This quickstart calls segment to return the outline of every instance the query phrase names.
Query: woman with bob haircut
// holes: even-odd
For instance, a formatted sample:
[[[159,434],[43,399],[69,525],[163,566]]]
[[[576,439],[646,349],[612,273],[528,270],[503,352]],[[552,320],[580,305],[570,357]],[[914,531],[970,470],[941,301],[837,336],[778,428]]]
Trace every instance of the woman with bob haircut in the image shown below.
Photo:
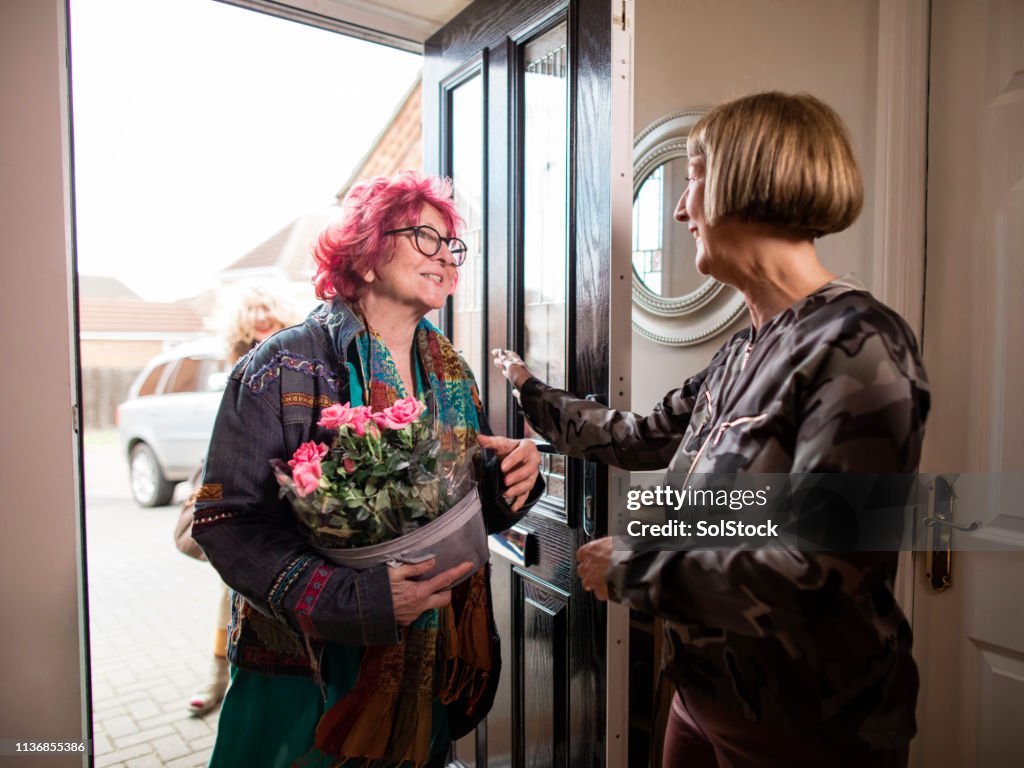
[[[930,400],[927,382],[913,335],[905,322],[850,277],[833,276],[817,259],[814,239],[849,227],[861,210],[864,189],[847,132],[837,113],[812,96],[770,92],[741,98],[712,109],[694,126],[688,139],[689,181],[674,215],[696,239],[696,269],[742,292],[752,321],[717,350],[708,367],[668,393],[647,417],[611,409],[551,387],[533,377],[515,352],[494,350],[495,362],[512,384],[533,427],[567,454],[638,471],[668,468],[673,488],[702,478],[740,473],[912,473],[917,467]],[[582,585],[602,600],[611,599],[665,619],[664,675],[676,687],[665,734],[663,767],[904,766],[916,727],[914,714],[918,683],[909,625],[892,595],[898,552],[814,552],[745,548],[699,549],[699,538],[668,551],[626,547],[606,537],[583,545],[576,555]]]
[[[421,581],[435,561],[354,570],[325,561],[310,545],[286,500],[280,498],[270,460],[288,458],[307,441],[330,443],[332,432],[318,423],[322,410],[340,402],[381,411],[405,396],[431,397],[444,451],[467,458],[480,444],[498,455],[481,495],[488,530],[508,529],[542,493],[537,449],[531,442],[491,436],[472,373],[454,347],[424,315],[443,306],[454,289],[467,246],[457,237],[459,222],[448,181],[409,171],[394,176],[373,178],[354,187],[344,201],[341,218],[324,229],[314,249],[316,294],[325,301],[300,324],[280,331],[247,354],[232,373],[217,419],[194,516],[193,536],[234,593],[228,651],[233,676],[223,702],[210,766],[443,766],[450,742],[470,731],[489,709],[498,680],[500,655],[490,598],[489,571],[466,562]]]

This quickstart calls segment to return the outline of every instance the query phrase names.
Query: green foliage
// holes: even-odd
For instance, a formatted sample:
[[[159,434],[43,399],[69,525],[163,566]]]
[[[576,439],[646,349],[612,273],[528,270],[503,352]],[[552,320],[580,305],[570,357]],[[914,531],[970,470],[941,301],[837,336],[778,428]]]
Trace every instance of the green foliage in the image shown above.
[[[436,518],[451,505],[438,464],[449,456],[440,451],[440,442],[422,418],[399,430],[368,425],[361,436],[348,424],[338,428],[333,444],[321,463],[322,473],[317,490],[303,497],[297,491],[284,462],[274,462],[277,478],[282,487],[281,494],[289,497],[298,519],[310,532],[316,544],[327,547],[361,547],[400,537]]]

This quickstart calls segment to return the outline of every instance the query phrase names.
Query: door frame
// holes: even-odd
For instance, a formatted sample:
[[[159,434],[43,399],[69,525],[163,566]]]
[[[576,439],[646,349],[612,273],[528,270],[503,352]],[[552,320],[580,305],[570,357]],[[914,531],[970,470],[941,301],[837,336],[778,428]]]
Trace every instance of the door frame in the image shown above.
[[[632,236],[634,105],[633,69],[635,33],[635,0],[622,0],[621,4],[613,3],[611,25],[611,95],[610,139],[612,144],[610,164],[611,252],[609,302],[609,407],[625,411],[632,410],[632,275]],[[627,766],[629,753],[630,627],[630,608],[609,600],[606,616],[606,644],[607,654],[605,690],[609,695],[606,704],[606,766]],[[624,533],[630,519],[626,507],[626,495],[630,486],[630,472],[608,467],[606,496],[608,504],[606,530],[608,534]]]
[[[872,293],[906,320],[923,347],[925,273],[928,98],[930,40],[930,0],[903,0],[897,3],[879,3],[876,146],[874,220],[875,224]],[[901,552],[895,590],[897,600],[913,626],[915,578],[919,559],[914,552]]]

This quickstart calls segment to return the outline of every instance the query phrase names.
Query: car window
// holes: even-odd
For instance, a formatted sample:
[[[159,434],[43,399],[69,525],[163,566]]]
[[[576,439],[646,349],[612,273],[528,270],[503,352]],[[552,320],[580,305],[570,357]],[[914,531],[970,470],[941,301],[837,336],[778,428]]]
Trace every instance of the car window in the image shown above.
[[[230,373],[230,369],[226,360],[214,359],[208,359],[204,368],[200,385],[205,391],[214,392],[223,391],[227,383]]]
[[[166,394],[175,393],[195,392],[205,388],[205,381],[201,387],[202,377],[202,370],[206,361],[202,358],[186,357],[180,360],[164,390]]]
[[[138,394],[139,397],[151,395],[156,393],[157,386],[167,366],[166,362],[155,367],[147,376],[140,386]]]

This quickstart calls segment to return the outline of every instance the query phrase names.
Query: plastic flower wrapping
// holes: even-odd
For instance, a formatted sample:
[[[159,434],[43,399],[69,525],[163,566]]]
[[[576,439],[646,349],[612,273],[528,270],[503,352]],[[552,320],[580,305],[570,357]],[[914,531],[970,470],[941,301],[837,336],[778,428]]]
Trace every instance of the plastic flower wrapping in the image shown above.
[[[377,413],[368,407],[334,404],[323,410],[318,424],[335,432],[332,445],[311,441],[301,444],[289,461],[271,460],[282,498],[287,497],[300,523],[309,531],[314,546],[334,548],[357,548],[396,539],[436,519],[476,487],[473,460],[476,452],[468,451],[459,458],[456,452],[442,450],[443,437],[439,418],[432,418],[424,402],[410,396]]]

